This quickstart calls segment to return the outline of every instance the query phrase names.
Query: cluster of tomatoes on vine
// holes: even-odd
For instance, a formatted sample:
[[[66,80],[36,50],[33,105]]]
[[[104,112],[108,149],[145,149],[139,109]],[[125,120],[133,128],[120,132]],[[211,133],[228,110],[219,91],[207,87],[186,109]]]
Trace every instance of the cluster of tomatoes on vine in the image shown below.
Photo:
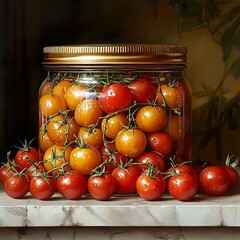
[[[126,161],[130,158],[135,158],[146,152],[150,149],[159,153],[164,157],[178,151],[181,156],[189,152],[187,141],[190,130],[189,117],[184,120],[182,114],[179,110],[183,110],[184,93],[183,86],[172,79],[154,74],[152,78],[141,73],[130,77],[126,74],[121,75],[114,73],[98,74],[100,75],[93,74],[93,79],[98,78],[94,85],[91,81],[91,75],[83,73],[78,76],[63,75],[45,83],[41,89],[39,102],[40,116],[39,143],[45,168],[50,171],[54,168],[61,166],[69,162],[72,169],[84,174],[88,174],[104,160],[107,154],[111,160],[118,159],[120,155],[122,163]],[[75,139],[80,139],[76,144]]]
[[[155,158],[149,159],[141,159],[137,162],[130,161],[124,164],[123,163],[117,164],[114,162],[104,161],[87,175],[71,169],[65,170],[63,165],[48,173],[39,159],[37,148],[32,147],[25,141],[22,148],[19,149],[13,160],[8,152],[8,161],[0,168],[0,179],[7,194],[13,198],[23,198],[29,191],[33,197],[42,200],[50,199],[57,191],[66,199],[76,200],[81,198],[88,193],[93,198],[99,200],[108,200],[117,193],[125,195],[137,193],[141,197],[146,200],[152,201],[161,199],[163,195],[167,192],[175,199],[186,201],[192,200],[198,192],[213,195],[222,195],[228,191],[235,189],[239,183],[239,176],[236,170],[238,163],[238,159],[232,161],[232,157],[227,157],[226,164],[222,166],[218,166],[212,165],[206,162],[187,162],[178,164],[175,158],[171,159],[171,167],[163,172],[158,168],[162,166]],[[51,174],[55,171],[59,171],[57,175]]]
[[[209,193],[201,177],[205,169],[198,175],[195,170],[182,170],[192,168],[189,164],[183,164],[190,151],[190,125],[189,98],[184,84],[184,80],[178,81],[174,78],[162,77],[154,73],[152,77],[147,76],[142,73],[135,76],[124,74],[95,74],[91,75],[83,73],[79,75],[58,75],[51,81],[45,82],[41,89],[39,103],[40,114],[39,147],[41,151],[40,157],[32,153],[38,151],[24,142],[21,154],[17,153],[13,161],[9,161],[1,170],[3,173],[5,168],[11,176],[2,181],[6,192],[11,196],[16,198],[23,197],[29,189],[32,196],[38,199],[49,199],[58,190],[65,198],[78,199],[86,192],[96,199],[101,200],[107,200],[116,193],[126,194],[137,193],[146,200],[158,200],[168,190],[173,197],[180,200],[189,200],[193,198],[200,188]],[[222,183],[216,177],[217,187],[212,182],[208,184],[212,190],[220,186],[225,190],[230,188],[228,184],[224,189],[222,185],[230,182],[230,174],[226,174]],[[168,170],[170,158],[175,158],[180,165]],[[22,185],[13,184],[13,180],[19,181]],[[181,182],[182,186],[178,186]]]

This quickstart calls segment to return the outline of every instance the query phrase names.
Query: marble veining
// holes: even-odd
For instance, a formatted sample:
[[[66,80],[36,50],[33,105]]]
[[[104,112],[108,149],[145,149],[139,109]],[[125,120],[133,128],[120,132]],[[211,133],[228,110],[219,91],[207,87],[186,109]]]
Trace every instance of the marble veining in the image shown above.
[[[240,193],[239,188],[225,196],[209,196],[202,194],[198,195],[194,201],[186,202],[175,200],[166,194],[161,200],[152,202],[146,201],[135,195],[124,196],[118,195],[108,201],[98,201],[91,198],[87,195],[81,199],[76,201],[66,200],[56,193],[53,198],[47,201],[43,201],[37,200],[28,195],[23,199],[16,200],[8,197],[1,187],[0,190],[0,227],[44,227],[73,226],[94,227],[99,226],[106,227],[144,227],[148,226],[175,227],[221,226],[236,227],[240,227]]]

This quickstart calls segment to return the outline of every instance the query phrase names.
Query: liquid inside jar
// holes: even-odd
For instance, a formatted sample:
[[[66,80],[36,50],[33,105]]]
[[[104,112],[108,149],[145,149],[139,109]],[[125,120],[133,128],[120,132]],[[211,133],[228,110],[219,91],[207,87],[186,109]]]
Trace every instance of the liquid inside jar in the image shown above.
[[[111,71],[101,70],[95,71],[84,70],[80,71],[49,71],[48,76],[41,86],[39,93],[39,147],[46,171],[52,171],[53,175],[59,174],[60,168],[76,170],[84,174],[89,174],[93,169],[104,161],[119,163],[125,163],[129,161],[137,162],[144,154],[153,153],[165,160],[167,167],[170,158],[174,158],[179,162],[190,160],[191,156],[191,92],[182,70],[170,71]],[[79,156],[83,156],[85,163],[78,163]],[[108,172],[117,166],[113,164],[108,165]]]

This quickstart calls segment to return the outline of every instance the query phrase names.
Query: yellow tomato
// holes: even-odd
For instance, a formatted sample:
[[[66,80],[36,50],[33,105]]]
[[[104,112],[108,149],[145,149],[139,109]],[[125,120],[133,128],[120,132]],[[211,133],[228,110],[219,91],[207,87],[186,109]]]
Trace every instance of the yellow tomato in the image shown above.
[[[55,144],[62,145],[66,145],[66,144],[71,142],[75,139],[75,135],[77,135],[79,130],[79,127],[76,121],[70,117],[69,116],[59,115],[54,117],[48,122],[47,127],[47,132],[49,137]]]
[[[66,147],[57,145],[54,145],[49,148],[48,148],[43,157],[43,163],[46,170],[52,172],[53,176],[55,176],[61,172],[60,166],[61,167],[65,166],[64,167],[65,170],[68,170],[70,166],[69,162],[70,160],[70,155],[73,148],[70,146]]]
[[[167,125],[164,129],[164,132],[168,133],[168,134],[173,140],[173,141],[177,142],[181,142],[183,143],[184,138],[185,126],[184,121],[182,116],[177,115],[173,113],[172,113],[170,114],[169,115],[169,121]]]
[[[71,82],[67,80],[64,80],[60,82],[53,88],[53,94],[58,95],[64,98],[64,94],[65,94],[68,88],[72,86],[72,82]]]
[[[162,84],[159,89],[158,87],[156,91],[157,98],[157,102],[160,104],[164,104],[164,99],[168,107],[173,108],[182,108],[183,104],[183,96],[182,92],[179,87],[170,86],[166,84]]]
[[[49,137],[47,132],[44,127],[45,126],[41,126],[39,130],[39,145],[42,151],[44,152],[53,145],[54,145],[54,143]]]
[[[115,141],[115,145],[118,152],[127,157],[133,157],[133,158],[138,156],[145,151],[145,150],[147,146],[147,138],[143,131],[139,130],[141,129],[134,128],[133,129],[123,130],[116,136]]]
[[[54,86],[51,82],[47,81],[45,83],[44,81],[40,88],[39,95],[39,97],[41,97],[46,94],[52,93],[52,90]]]
[[[95,147],[91,146],[87,147],[82,147],[84,148],[77,147],[72,150],[70,157],[70,165],[72,169],[79,172],[83,174],[90,174],[91,171],[99,165],[101,164],[101,157],[99,152]]]
[[[83,86],[74,84],[71,86],[70,86],[64,94],[64,98],[66,102],[69,109],[76,109],[77,105],[83,101],[83,100],[87,98],[89,90],[87,86]]]
[[[58,95],[52,94],[49,93],[42,96],[39,100],[39,107],[40,115],[42,115],[47,118],[51,117],[50,116],[55,114],[59,112],[59,111],[63,111],[67,109],[67,107],[66,103],[62,97]]]
[[[85,144],[90,144],[88,145],[93,146],[97,148],[98,149],[102,147],[103,145],[103,134],[102,130],[98,128],[90,129],[85,127],[81,127],[78,133],[78,138],[82,140]]]
[[[120,131],[124,129],[124,126],[128,126],[128,120],[126,115],[122,113],[119,113],[107,119],[103,119],[101,124],[101,128],[105,136],[111,139],[115,139],[115,138]]]
[[[154,132],[162,130],[166,125],[168,121],[168,116],[166,111],[164,108],[157,106],[143,106],[138,112],[136,116],[136,121],[138,128],[145,132]]]
[[[85,100],[79,104],[75,110],[75,119],[79,125],[86,127],[88,127],[93,124],[96,124],[99,118],[103,116],[103,112],[99,104],[99,101],[96,99],[87,99]]]

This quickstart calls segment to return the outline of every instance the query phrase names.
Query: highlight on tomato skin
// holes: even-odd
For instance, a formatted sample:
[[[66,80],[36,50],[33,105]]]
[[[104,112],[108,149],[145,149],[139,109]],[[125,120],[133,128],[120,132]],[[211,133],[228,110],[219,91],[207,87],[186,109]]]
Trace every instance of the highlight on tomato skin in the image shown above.
[[[101,123],[101,128],[103,133],[107,138],[114,139],[116,138],[117,134],[129,125],[129,121],[127,115],[124,113],[118,113],[108,118],[104,118]]]
[[[189,201],[193,199],[196,195],[198,192],[198,179],[196,179],[196,177],[191,174],[183,172],[179,172],[181,173],[177,173],[169,178],[168,183],[168,191],[171,196],[175,199],[182,201]]]
[[[7,162],[3,164],[0,168],[0,182],[3,186],[4,184],[4,182],[8,177],[13,175],[22,170],[22,168],[21,168],[16,164],[14,159],[11,158],[11,152],[8,152],[7,155]]]
[[[131,129],[125,129],[119,132],[115,139],[115,144],[117,151],[121,153],[123,155],[130,158],[135,158],[137,157],[144,152],[147,146],[147,138],[145,133],[141,130],[137,128],[133,128]]]
[[[70,165],[71,169],[87,175],[91,173],[91,171],[99,165],[101,164],[101,156],[98,149],[93,146],[89,146],[81,147],[77,146],[71,151],[70,156]]]
[[[40,175],[33,177],[33,178],[30,182],[30,192],[33,197],[40,200],[47,200],[51,198],[56,192],[57,188],[57,182],[55,178],[50,176],[44,175]]]
[[[163,130],[166,125],[167,125],[168,119],[168,115],[165,109],[159,106],[144,106],[140,108],[136,115],[136,123],[138,128],[147,133],[150,132],[155,132]]]
[[[152,102],[156,97],[156,88],[154,84],[151,80],[144,78],[138,78],[128,86],[131,92],[133,100],[139,103],[145,103]]]
[[[44,118],[48,118],[55,114],[56,114],[60,111],[62,111],[67,110],[67,106],[65,100],[59,95],[49,93],[44,95],[39,99],[39,107],[40,115],[46,117]]]
[[[112,83],[112,84],[104,86],[102,90],[99,94],[99,102],[102,109],[102,110],[108,114],[110,114],[117,111],[125,109],[131,106],[133,102],[132,95],[127,85],[126,85],[122,83]]]
[[[145,200],[150,201],[155,201],[160,200],[164,193],[165,193],[166,187],[166,182],[163,175],[159,173],[151,177],[145,172],[143,172],[138,178],[136,182],[136,190],[139,196]]]
[[[148,165],[150,164],[161,172],[165,172],[166,168],[166,165],[164,157],[158,153],[153,151],[146,151],[140,155],[139,156],[135,158],[135,162],[140,164],[136,166],[142,171],[146,171],[147,170],[149,166]]]
[[[125,168],[123,167],[117,167],[117,168],[113,170],[112,175],[115,178],[116,182],[116,191],[117,193],[126,194],[131,194],[136,193],[136,182],[141,173],[137,166],[129,166]]]
[[[159,153],[165,157],[166,157],[172,152],[173,148],[173,142],[170,136],[166,133],[160,131],[158,132],[148,133],[147,136],[148,143],[150,146],[151,150],[155,151]]]
[[[15,164],[19,166],[22,169],[29,167],[32,163],[32,162],[36,162],[35,163],[39,161],[39,153],[37,149],[31,145],[34,139],[29,142],[26,140],[23,142],[20,141],[21,145],[19,148],[19,146],[15,146],[18,150],[15,154],[14,158]]]
[[[12,173],[8,175],[3,184],[4,189],[8,196],[9,196],[16,199],[21,199],[25,197],[25,196],[29,191],[29,181],[26,174],[23,169],[19,172]]]
[[[199,175],[199,181],[200,187],[202,190],[204,192],[210,195],[222,195],[227,192],[230,186],[231,182],[231,178],[227,171],[222,168],[222,167],[212,165],[214,166],[209,166],[203,169]]]
[[[87,179],[86,175],[80,173],[72,170],[73,171],[66,172],[60,175],[57,179],[57,189],[58,191],[64,198],[72,200],[76,200],[81,198],[85,193],[87,190]]]
[[[88,179],[87,188],[90,195],[95,199],[101,201],[105,201],[110,199],[115,193],[117,188],[117,184],[115,178],[109,173],[104,173],[106,174],[98,175],[93,175]]]

